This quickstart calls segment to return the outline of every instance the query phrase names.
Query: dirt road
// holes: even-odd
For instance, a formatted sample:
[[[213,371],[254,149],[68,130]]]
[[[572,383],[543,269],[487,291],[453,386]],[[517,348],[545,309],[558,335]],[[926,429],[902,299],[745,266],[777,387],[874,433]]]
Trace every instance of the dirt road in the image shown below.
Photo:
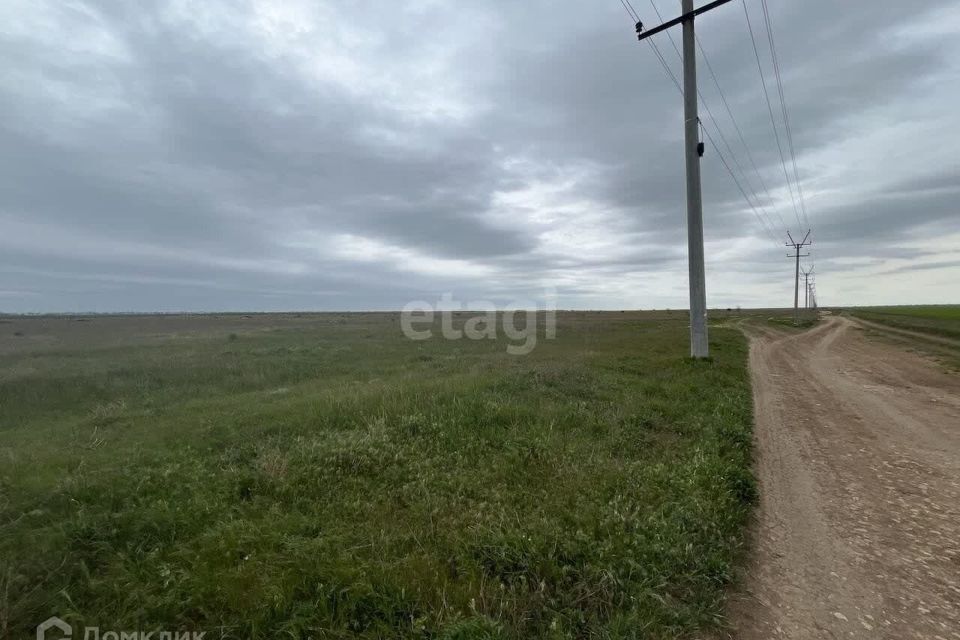
[[[748,640],[774,638],[904,638],[960,639],[960,378],[913,354],[867,338],[845,317],[830,317],[810,332],[787,334],[761,327],[751,329],[751,363],[755,394],[757,463],[761,494],[755,529],[755,546],[743,589],[733,600],[731,616],[738,637]]]

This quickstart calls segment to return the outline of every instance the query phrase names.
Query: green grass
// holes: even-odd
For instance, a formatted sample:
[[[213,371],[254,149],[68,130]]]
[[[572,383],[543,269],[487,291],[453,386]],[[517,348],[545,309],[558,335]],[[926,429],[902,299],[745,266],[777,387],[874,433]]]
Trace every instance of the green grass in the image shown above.
[[[935,319],[958,322],[960,322],[960,305],[918,305],[914,306],[898,306],[858,308],[858,310],[892,316],[900,316]]]
[[[960,339],[960,305],[924,305],[918,306],[864,307],[851,308],[849,312],[855,316],[871,321],[897,328],[950,338]]]
[[[803,330],[811,328],[819,323],[821,319],[819,315],[808,311],[804,311],[795,323],[792,313],[770,316],[766,317],[766,324],[782,329],[785,328],[797,331]]]
[[[853,316],[897,330],[904,330],[921,335],[917,337],[868,326],[867,330],[870,334],[915,350],[933,358],[951,370],[960,371],[960,305],[928,305],[926,306],[870,307],[851,308],[847,311]],[[929,336],[932,340],[922,336]]]
[[[32,337],[36,321],[17,320],[0,342],[0,637],[23,637],[50,614],[103,630],[207,630],[207,638],[674,638],[718,627],[754,490],[750,467],[751,404],[744,337],[735,329],[712,329],[712,362],[686,360],[687,323],[682,319],[650,319],[641,314],[561,313],[556,341],[542,341],[529,357],[508,356],[503,341],[412,341],[403,338],[395,315],[313,316],[296,326],[272,325],[268,316],[249,329],[230,326],[134,340],[73,340],[70,335]]]

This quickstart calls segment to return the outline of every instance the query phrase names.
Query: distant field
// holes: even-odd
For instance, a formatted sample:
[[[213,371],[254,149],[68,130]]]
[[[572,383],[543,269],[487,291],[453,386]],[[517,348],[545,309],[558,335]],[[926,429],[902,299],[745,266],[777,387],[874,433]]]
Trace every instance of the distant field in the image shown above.
[[[853,308],[849,310],[853,315],[868,320],[901,329],[960,339],[960,305],[926,305],[921,306],[861,307]]]
[[[688,361],[686,313],[561,313],[556,340],[541,341],[530,356],[508,356],[505,340],[411,341],[403,337],[395,314],[320,314],[0,318],[0,637],[31,637],[36,624],[51,615],[102,630],[205,630],[208,638],[670,638],[717,627],[754,489],[750,472],[751,404],[744,337],[734,328],[712,328],[713,362]]]
[[[903,316],[917,318],[927,318],[951,321],[960,322],[960,305],[928,305],[926,306],[909,306],[875,307],[859,308],[856,310],[871,313],[894,316]]]

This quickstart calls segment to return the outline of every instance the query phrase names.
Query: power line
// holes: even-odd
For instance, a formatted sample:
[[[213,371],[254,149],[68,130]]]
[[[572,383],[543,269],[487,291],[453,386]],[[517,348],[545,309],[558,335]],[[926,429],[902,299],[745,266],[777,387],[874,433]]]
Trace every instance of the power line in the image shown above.
[[[723,156],[715,141],[707,129],[703,128],[703,130],[711,144],[716,151],[723,165],[733,180],[746,201],[751,208],[761,226],[774,242],[778,242],[775,232],[764,219],[758,211],[757,207],[753,205],[743,188]]]
[[[756,200],[758,196],[742,166],[736,160],[736,155],[698,88],[696,80],[696,52],[699,47],[723,102],[763,187],[769,193],[712,66],[694,30],[694,17],[724,4],[731,0],[715,0],[698,9],[694,7],[693,0],[683,0],[680,17],[664,22],[654,0],[649,0],[662,24],[646,31],[630,0],[621,0],[621,4],[635,23],[638,40],[647,39],[657,58],[684,100],[684,117],[687,194],[688,263],[690,274],[690,308],[691,356],[706,357],[709,353],[707,338],[702,213],[700,178],[700,159],[703,155],[703,134],[707,137],[727,171],[763,229],[774,237],[769,215],[761,215],[717,143],[697,113],[697,103],[702,101],[717,132]],[[787,187],[798,223],[800,217],[783,150],[746,2],[743,0],[743,7]],[[784,120],[798,192],[801,188],[780,73],[766,1],[762,0],[764,7],[764,14]],[[666,31],[682,63],[683,87],[650,36]],[[810,228],[800,242],[795,242],[787,228],[788,245],[794,248],[795,269],[794,324],[799,323],[799,265],[802,247],[810,246]],[[668,30],[678,24],[683,24],[683,51],[682,55]],[[805,276],[805,307],[809,305],[811,297],[816,306],[815,280],[812,287],[807,280],[811,274],[807,272]],[[802,213],[807,220],[805,205]]]
[[[794,309],[794,317],[793,321],[795,326],[799,324],[799,297],[798,299],[799,290],[800,258],[808,256],[810,254],[800,254],[802,248],[811,244],[809,238],[812,231],[808,230],[805,236],[799,243],[794,240],[788,230],[787,234],[789,241],[786,246],[794,248],[795,252],[793,255],[789,255],[786,257],[792,257],[796,259],[795,276]]]
[[[728,102],[707,54],[697,35],[696,42],[726,110],[742,144],[749,161],[764,192],[768,202],[772,200],[769,190],[755,161],[749,146]],[[780,210],[774,209],[782,227],[786,229],[787,227],[779,211]],[[755,198],[759,199],[755,192]]]
[[[770,119],[779,153],[780,159],[791,200],[798,225],[803,226],[801,220],[786,164],[771,102],[767,88],[758,49],[748,11],[746,0],[742,0],[744,12],[759,72]]]
[[[648,43],[657,58],[680,93],[683,94],[683,90],[678,80],[666,61],[656,44],[652,39],[648,39]],[[630,0],[620,0],[621,4],[627,12],[634,24],[640,24],[640,18],[638,13],[633,6]],[[671,36],[671,43],[673,41]],[[676,47],[674,42],[674,49]]]
[[[683,90],[678,80],[666,61],[656,44],[652,39],[648,39],[652,49],[678,90],[682,97],[683,93]]]
[[[702,122],[700,124],[701,128],[708,136],[711,144],[742,195],[766,232],[776,227],[769,213],[760,202],[760,197],[739,161],[703,94],[698,89],[697,94],[721,141],[727,150],[734,165],[738,169],[753,197],[756,205],[750,199],[730,165],[723,156],[721,149]],[[797,165],[789,116],[787,112],[779,61],[776,51],[766,0],[760,0],[763,4],[764,18],[770,50],[777,82],[777,90],[784,119],[784,126],[800,203],[800,209],[804,220],[808,221]],[[783,150],[763,72],[763,67],[746,4],[746,0],[743,0],[743,8],[747,23],[763,90],[780,159],[797,222],[800,223],[797,205],[783,153]],[[747,156],[768,201],[772,200],[769,190],[734,114],[708,56],[698,36],[696,42],[722,102],[742,144]],[[648,44],[678,91],[683,95],[683,90],[678,79],[654,41],[650,38]],[[620,0],[621,5],[633,21],[640,22],[640,15],[629,0]],[[682,62],[683,57],[672,35],[667,30],[667,36],[673,49]],[[663,16],[654,0],[649,0],[651,6],[658,19],[663,23]],[[774,209],[781,226],[787,228],[778,208]],[[758,213],[758,205],[763,217]]]
[[[784,94],[782,78],[773,33],[772,25],[766,0],[761,0],[765,24],[767,31],[775,75],[777,82],[788,146],[791,157],[794,176],[800,203],[800,208],[803,215],[805,224],[809,226],[805,203],[797,165],[791,127]]]
[[[730,156],[732,161],[743,177],[746,184],[753,194],[755,199],[759,201],[756,191],[750,182],[744,170],[730,144],[719,125],[712,111],[698,89],[698,94],[708,116]]]
[[[635,22],[639,21],[639,17],[633,9],[632,4],[630,4],[628,0],[620,0],[621,4],[627,12],[631,19]]]
[[[666,33],[674,49],[678,56],[682,61],[682,55],[672,36],[671,32],[668,30]],[[660,12],[657,6],[653,0],[649,0],[649,1],[657,16],[659,20],[663,23],[664,21]]]
[[[733,164],[739,172],[748,188],[753,195],[754,200],[756,201],[771,227],[773,226],[773,222],[765,208],[760,203],[760,199],[747,174],[740,163],[735,152],[723,132],[706,99],[698,87],[697,94],[699,99],[705,110],[707,115],[729,155]],[[699,38],[695,38],[702,54],[719,90],[719,84],[703,49],[699,42]],[[678,57],[682,60],[682,55],[675,41],[672,37],[670,31],[666,31],[667,35]],[[663,22],[663,18],[654,0],[649,0],[649,2],[661,23]],[[722,99],[726,105],[728,111],[733,119],[732,110],[731,112],[721,89],[720,91]],[[748,204],[756,211],[756,208],[747,197]],[[719,147],[714,144],[714,147],[717,151],[719,156],[720,151]],[[731,168],[727,165],[732,177],[735,176]],[[743,194],[744,192],[737,179],[733,178],[738,182],[738,186]],[[741,133],[740,136],[742,141],[746,144]],[[701,126],[705,131],[706,129],[701,121]],[[734,118],[734,123],[738,130],[739,129]],[[769,190],[766,194],[769,200]],[[756,166],[754,163],[754,167],[756,171]],[[757,171],[758,176],[759,178],[759,171]],[[726,166],[726,162],[724,159],[724,163]],[[783,225],[785,229],[787,225]],[[773,241],[776,241],[775,236]]]
[[[713,114],[713,111],[698,87],[697,94],[703,107],[711,121],[716,132],[727,151],[730,155],[731,160],[743,178],[743,182],[746,183],[747,187],[753,195],[754,200],[758,203],[755,205],[747,195],[738,179],[722,154],[718,145],[714,142],[712,136],[710,141],[731,177],[734,181],[747,203],[753,211],[764,230],[770,233],[769,229],[774,227],[772,219],[767,211],[760,202],[760,198],[743,168],[727,138],[724,134],[717,119]],[[684,90],[680,88],[680,85],[659,49],[653,41],[653,38],[648,38],[648,41],[651,45],[657,58],[660,59],[660,63],[665,68],[682,95]],[[667,35],[673,48],[681,62],[683,61],[683,55],[681,54],[676,42],[668,30]],[[661,15],[660,10],[654,0],[649,0],[654,12],[662,24],[663,20],[663,15]],[[630,3],[630,0],[621,0],[621,3],[626,2],[632,12],[634,17],[639,21],[639,15]],[[701,120],[700,125],[701,129],[709,136],[709,132]],[[757,210],[757,205],[759,205],[765,219],[761,217]],[[706,60],[706,55],[701,45],[700,50]],[[771,233],[773,241],[777,242],[776,235]],[[743,133],[740,134],[741,141],[743,141]],[[699,45],[699,38],[696,38],[697,44]],[[729,104],[727,105],[728,113],[730,110]],[[714,73],[714,82],[716,82],[716,76]],[[768,190],[767,194],[768,200],[770,196]],[[733,112],[729,114],[733,119]],[[722,97],[725,104],[726,98]],[[711,69],[711,74],[713,74],[712,66]],[[716,87],[719,89],[719,82]],[[736,119],[733,124],[736,126]],[[756,170],[756,163],[753,168]],[[747,153],[750,153],[748,148]],[[764,185],[765,190],[767,185]],[[757,173],[759,177],[759,170]],[[781,224],[783,220],[781,217]],[[707,63],[709,67],[709,61]]]
[[[771,225],[766,222],[759,212],[756,206],[752,202],[724,157],[722,152],[707,129],[703,127],[701,122],[701,129],[706,134],[722,163],[731,177],[750,208],[759,221],[761,226],[774,242],[779,242],[775,234]],[[653,51],[680,94],[683,96],[683,90],[679,82],[652,38],[646,39],[651,45]]]
[[[678,79],[663,56],[661,52],[651,37],[647,41],[651,47],[652,50],[658,59],[680,94],[683,95],[683,90]]]
[[[676,76],[663,56],[653,39],[649,38],[647,41],[655,55],[679,92],[683,95],[683,90]],[[621,4],[636,24],[640,24],[640,18],[630,0],[620,0]],[[673,41],[671,36],[671,43]],[[674,49],[676,47],[674,42]]]
[[[675,86],[682,95],[683,90],[676,76],[663,56],[656,44],[651,37],[648,42],[654,54],[658,59]],[[640,19],[639,15],[629,0],[620,0],[620,2],[634,23],[639,23]]]
[[[805,283],[804,287],[805,295],[805,300],[804,309],[810,309],[810,298],[814,266],[812,266],[808,269],[802,269],[801,272],[803,274]]]

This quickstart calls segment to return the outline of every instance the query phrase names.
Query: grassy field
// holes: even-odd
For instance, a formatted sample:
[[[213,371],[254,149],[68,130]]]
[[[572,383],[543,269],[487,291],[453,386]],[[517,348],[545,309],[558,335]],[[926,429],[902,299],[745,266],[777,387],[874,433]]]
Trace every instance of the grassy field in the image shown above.
[[[556,337],[522,358],[505,353],[506,340],[416,342],[403,338],[396,314],[2,318],[0,332],[0,637],[32,637],[34,625],[52,615],[102,630],[205,630],[208,638],[677,638],[722,625],[722,597],[744,539],[743,528],[754,492],[750,466],[751,404],[744,337],[734,328],[712,329],[713,361],[688,361],[685,313],[561,313]]]
[[[863,307],[853,308],[849,310],[854,316],[887,325],[895,328],[951,338],[960,339],[960,305],[928,305],[924,306]]]
[[[891,316],[932,319],[956,322],[960,323],[960,305],[920,305],[918,306],[906,306],[874,307],[860,308],[858,309],[867,312]]]
[[[846,311],[855,317],[874,323],[881,326],[865,325],[865,331],[870,335],[931,357],[951,370],[960,371],[960,305],[928,305],[922,306],[866,307],[852,308]]]
[[[795,331],[802,331],[811,328],[819,323],[821,318],[819,313],[811,311],[805,311],[800,314],[799,319],[795,323],[792,313],[786,313],[782,312],[761,318],[754,318],[753,321],[758,319],[763,320],[769,325],[782,330]]]

